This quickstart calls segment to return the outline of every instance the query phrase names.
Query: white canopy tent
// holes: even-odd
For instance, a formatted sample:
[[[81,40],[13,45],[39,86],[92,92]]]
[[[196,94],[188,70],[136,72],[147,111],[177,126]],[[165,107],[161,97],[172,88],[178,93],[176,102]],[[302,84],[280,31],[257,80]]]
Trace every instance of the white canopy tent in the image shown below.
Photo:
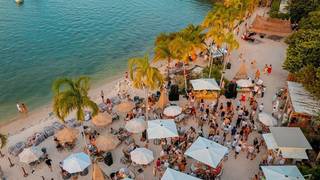
[[[259,113],[258,118],[260,122],[266,126],[276,126],[277,124],[277,120],[273,117],[271,117],[273,116],[264,112],[260,112],[262,113]]]
[[[208,139],[202,137],[198,137],[196,141],[186,150],[185,155],[186,155],[214,168],[216,168],[227,153],[228,152],[228,148],[223,146]]]
[[[275,150],[279,150],[284,158],[295,159],[308,159],[306,152],[307,149],[312,149],[312,148],[309,143],[304,136],[300,128],[292,127],[270,127],[270,129],[271,133],[265,134],[262,135],[267,145],[267,148],[270,149]]]
[[[190,80],[191,85],[192,83],[193,90],[197,90],[195,91],[202,90],[208,90],[219,91],[221,90],[219,86],[215,80],[216,79],[210,78],[212,79],[200,79]]]
[[[176,124],[175,124],[174,120],[170,119],[157,119],[159,120],[154,120],[148,121],[148,127],[147,129],[148,139],[156,139],[173,137],[177,137],[179,136],[177,130]]]
[[[248,79],[240,79],[236,81],[237,86],[241,88],[250,88],[254,86],[254,83],[253,85],[252,80]]]
[[[200,180],[200,179],[189,175],[173,169],[169,168],[167,168],[161,179],[162,180]]]
[[[170,117],[174,117],[182,113],[182,108],[178,106],[169,106],[165,108],[163,113],[165,113],[163,114]]]
[[[151,150],[144,148],[136,148],[136,149],[130,152],[131,160],[137,164],[147,165],[147,164],[151,163],[154,159],[153,152]]]
[[[70,173],[74,173],[81,172],[89,166],[91,165],[91,161],[89,156],[86,154],[82,152],[80,153],[76,153],[72,154],[65,159],[66,160],[63,160],[62,168],[68,172]]]
[[[298,168],[295,166],[261,166],[261,168],[266,178],[266,180],[303,180],[305,179],[302,175]]]
[[[125,126],[126,130],[132,133],[139,133],[143,132],[146,128],[146,123],[144,119],[140,118],[136,118],[132,119],[125,124]]]

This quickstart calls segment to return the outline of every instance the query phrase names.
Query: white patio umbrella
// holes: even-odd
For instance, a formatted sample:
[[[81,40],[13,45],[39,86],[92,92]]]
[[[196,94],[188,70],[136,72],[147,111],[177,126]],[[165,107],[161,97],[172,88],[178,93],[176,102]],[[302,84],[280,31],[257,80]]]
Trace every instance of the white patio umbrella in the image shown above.
[[[132,133],[139,133],[143,132],[146,128],[146,123],[144,119],[140,118],[134,118],[127,122],[125,126],[126,130]]]
[[[86,154],[82,152],[78,153],[76,153],[72,154],[66,158],[63,162],[62,168],[68,172],[71,173],[75,173],[80,172],[87,168],[87,167],[91,165],[91,161],[89,156]]]
[[[259,113],[258,117],[260,122],[266,126],[276,126],[277,124],[277,120],[269,114],[265,113],[266,112],[262,112],[260,113]]]
[[[254,87],[253,86],[252,81],[248,79],[239,79],[241,80],[237,80],[236,83],[239,87],[244,88]]]
[[[173,169],[169,168],[167,168],[164,174],[161,179],[162,180],[200,180],[200,179],[189,175]]]
[[[190,146],[184,154],[214,168],[216,168],[219,164],[228,151],[228,148],[221,145],[212,141],[202,137],[198,137],[198,139]]]
[[[153,161],[154,160],[153,153],[151,150],[144,148],[136,148],[136,149],[131,152],[130,151],[131,159],[131,160],[137,164],[146,165]]]
[[[173,137],[177,137],[179,136],[177,130],[174,120],[170,120],[168,119],[166,120],[156,120],[148,121],[148,130],[147,128],[148,139],[156,139]]]
[[[305,179],[302,175],[298,168],[295,166],[261,166],[263,172],[266,178],[266,180],[303,180]]]
[[[163,113],[165,113],[163,114],[170,117],[174,117],[180,114],[181,114],[182,110],[182,108],[178,106],[170,106],[165,108]]]
[[[43,154],[43,153],[39,147],[31,146],[33,147],[26,148],[19,154],[19,158],[21,162],[27,163],[27,164],[38,160]]]

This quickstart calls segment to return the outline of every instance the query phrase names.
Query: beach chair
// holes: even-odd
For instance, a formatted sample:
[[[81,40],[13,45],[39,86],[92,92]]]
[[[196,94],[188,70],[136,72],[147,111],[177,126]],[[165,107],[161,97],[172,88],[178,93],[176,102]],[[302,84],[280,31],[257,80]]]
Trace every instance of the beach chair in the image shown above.
[[[52,126],[46,126],[45,128],[44,126],[43,132],[46,138],[47,138],[54,135],[55,131],[55,128]]]
[[[9,153],[10,154],[14,156],[16,156],[21,153],[26,146],[25,142],[19,142],[14,145],[9,147],[8,151]]]
[[[60,130],[64,128],[64,125],[59,122],[56,121],[55,123],[54,121],[52,125],[55,130]]]

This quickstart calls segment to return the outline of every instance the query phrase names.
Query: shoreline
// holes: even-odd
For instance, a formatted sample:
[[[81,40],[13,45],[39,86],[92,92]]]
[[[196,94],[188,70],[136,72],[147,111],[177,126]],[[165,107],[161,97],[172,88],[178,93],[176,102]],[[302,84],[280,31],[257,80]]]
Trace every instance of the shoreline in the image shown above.
[[[18,115],[8,119],[0,122],[0,127],[1,133],[12,135],[17,133],[23,130],[31,127],[35,125],[39,122],[45,121],[55,116],[50,116],[50,113],[52,113],[52,100],[50,99],[47,103],[40,106],[28,112],[28,114],[18,114]],[[98,104],[100,96],[100,91],[103,90],[107,96],[111,92],[108,90],[113,90],[115,85],[121,80],[123,79],[123,74],[126,72],[124,71],[119,74],[99,80],[98,80],[94,83],[91,84],[91,88],[89,92],[89,95],[93,101],[94,101]]]

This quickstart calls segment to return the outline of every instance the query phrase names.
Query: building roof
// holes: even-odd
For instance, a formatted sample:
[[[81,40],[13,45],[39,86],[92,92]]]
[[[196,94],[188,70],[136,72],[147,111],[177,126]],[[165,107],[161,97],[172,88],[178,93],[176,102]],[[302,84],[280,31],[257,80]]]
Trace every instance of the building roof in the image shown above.
[[[269,35],[274,35],[284,37],[289,35],[292,33],[291,24],[289,20],[282,20],[274,18],[270,18],[264,17],[257,15],[252,24],[252,27],[249,29],[257,33],[261,33]]]
[[[219,91],[221,90],[219,86],[215,80],[214,78],[208,79],[202,78],[204,79],[200,79],[190,80],[190,81],[194,90],[214,90]]]
[[[293,110],[298,113],[311,115],[312,116],[316,116],[318,111],[320,111],[320,101],[318,100],[307,91],[302,85],[302,84],[290,81],[287,81],[288,87],[289,96],[293,107]]]
[[[311,146],[302,132],[300,128],[296,127],[271,127],[269,128],[276,143],[279,149],[280,148],[295,148],[308,149],[312,149],[312,147]]]

